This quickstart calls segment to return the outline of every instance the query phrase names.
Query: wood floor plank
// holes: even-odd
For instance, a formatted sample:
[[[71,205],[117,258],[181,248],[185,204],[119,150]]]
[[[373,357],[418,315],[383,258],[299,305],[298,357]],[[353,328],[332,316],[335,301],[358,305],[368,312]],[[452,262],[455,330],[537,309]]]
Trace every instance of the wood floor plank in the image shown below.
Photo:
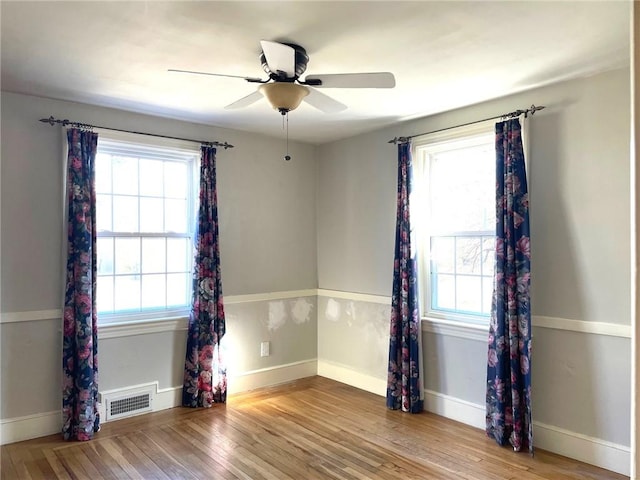
[[[4,447],[0,447],[0,478],[17,478],[17,473],[16,471],[9,453],[10,445]]]
[[[164,450],[143,432],[130,434],[131,441],[143,451],[144,451],[147,455],[165,474],[170,479],[192,480],[198,477],[191,474],[188,469],[181,464],[179,459],[173,451]]]
[[[283,436],[272,430],[267,425],[260,423],[255,415],[245,415],[241,412],[228,412],[227,418],[233,420],[232,428],[237,431],[236,438],[241,442],[243,437],[247,439],[251,436],[254,440],[254,450],[257,456],[276,470],[283,476],[295,479],[304,478],[309,480],[322,478],[310,469],[307,461],[309,457],[308,453],[300,456],[300,449]]]
[[[208,480],[212,477],[209,472],[214,471],[220,468],[220,464],[213,459],[209,454],[193,448],[192,443],[188,440],[178,435],[175,435],[169,427],[164,426],[149,433],[149,438],[161,448],[166,456],[175,458],[184,469],[188,470],[193,477],[203,480]],[[227,469],[218,477],[225,480],[234,480],[238,478],[243,478],[235,475]]]
[[[387,410],[383,398],[325,378],[311,377],[282,385],[230,396],[226,405],[215,405],[209,409],[176,408],[104,424],[91,442],[66,442],[56,435],[0,447],[0,472],[2,480],[54,479],[235,480],[426,480],[623,480],[627,477],[547,452],[537,451],[534,457],[499,447],[480,430],[425,412],[413,415]]]

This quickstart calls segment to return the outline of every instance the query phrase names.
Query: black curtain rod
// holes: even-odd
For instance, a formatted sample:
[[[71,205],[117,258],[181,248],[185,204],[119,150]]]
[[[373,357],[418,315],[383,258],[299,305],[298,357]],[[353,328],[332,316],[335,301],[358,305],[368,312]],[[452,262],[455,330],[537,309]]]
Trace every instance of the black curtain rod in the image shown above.
[[[223,147],[225,150],[229,148],[234,148],[234,146],[226,142],[222,143],[217,141],[203,141],[185,138],[141,132],[102,126],[88,124],[77,122],[73,122],[66,119],[62,120],[50,116],[49,118],[44,118],[39,120],[40,122],[47,123],[52,126],[59,124],[63,126],[68,126],[89,129],[95,128],[114,131],[136,134],[171,139],[203,144],[204,145],[211,146]]]
[[[396,137],[393,139],[388,141],[388,143],[398,144],[399,143],[406,143],[413,138],[426,135],[440,132],[460,127],[467,126],[499,118],[504,119],[514,118],[524,114],[526,119],[528,113],[532,115],[537,111],[544,109],[546,106],[539,106],[531,105],[530,108],[523,110],[518,110],[508,113],[462,124],[444,128],[428,132],[402,137]]]

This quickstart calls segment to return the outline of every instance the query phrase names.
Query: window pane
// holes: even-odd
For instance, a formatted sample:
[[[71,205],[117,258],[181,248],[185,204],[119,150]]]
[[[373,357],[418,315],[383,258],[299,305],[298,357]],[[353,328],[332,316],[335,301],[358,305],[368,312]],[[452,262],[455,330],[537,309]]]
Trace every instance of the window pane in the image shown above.
[[[97,238],[97,271],[98,275],[112,275],[114,272],[114,262],[113,251],[114,245],[113,238]]]
[[[482,245],[480,237],[456,237],[456,273],[461,274],[481,274],[481,265],[482,253],[481,249]]]
[[[454,237],[432,237],[431,242],[431,263],[433,271],[432,273],[454,273],[455,259],[455,250]]]
[[[95,171],[96,193],[111,193],[111,156],[106,154],[97,153],[95,167]]]
[[[454,149],[429,155],[430,160],[431,220],[432,227],[437,231],[446,232],[481,231],[492,230],[495,226],[495,172],[493,147],[487,145]]]
[[[185,273],[174,273],[170,274],[167,274],[167,306],[180,306],[187,305],[190,300],[188,293],[189,287],[188,281],[189,275]]]
[[[457,299],[456,309],[461,311],[479,313],[482,311],[481,284],[481,277],[465,276],[458,275],[456,278],[456,301]]]
[[[164,162],[159,160],[143,159],[139,159],[140,177],[140,195],[149,196],[154,196],[159,197],[163,196],[163,169]]]
[[[166,279],[164,274],[157,275],[142,275],[142,293],[141,308],[163,308],[166,306],[165,297],[166,299],[165,284]]]
[[[167,199],[165,202],[165,232],[183,233],[187,233],[187,202],[184,200]]]
[[[103,231],[112,231],[112,199],[111,195],[100,195],[100,194],[96,196],[96,226],[98,232]]]
[[[495,237],[483,237],[483,265],[482,267],[483,271],[483,275],[488,275],[493,276],[495,268]]]
[[[113,201],[113,231],[120,232],[138,232],[138,197],[126,196],[114,196]]]
[[[438,274],[432,276],[432,309],[455,309],[455,275]]]
[[[182,238],[167,238],[167,272],[189,272],[188,246],[190,245],[190,239]]]
[[[126,276],[115,276],[115,311],[130,310],[140,310],[140,275],[128,275]]]
[[[165,260],[166,256],[165,247],[165,238],[142,238],[142,273],[165,273],[166,264]]]
[[[186,199],[188,196],[189,185],[188,180],[188,164],[183,162],[165,162],[165,196],[175,198]]]
[[[494,282],[492,277],[483,277],[482,281],[483,283],[483,290],[482,295],[483,299],[482,312],[486,314],[490,314],[491,312],[493,292],[493,284]]]
[[[97,309],[99,313],[106,313],[113,312],[114,304],[114,288],[113,281],[114,277],[110,276],[98,276],[96,289],[97,293]]]
[[[164,215],[163,208],[164,203],[162,198],[148,198],[140,197],[140,232],[164,232],[163,223],[163,219]]]
[[[127,274],[140,273],[140,238],[115,238],[115,274]]]
[[[117,194],[134,195],[138,195],[138,159],[130,157],[120,157],[114,156],[112,161],[113,169],[113,192]]]

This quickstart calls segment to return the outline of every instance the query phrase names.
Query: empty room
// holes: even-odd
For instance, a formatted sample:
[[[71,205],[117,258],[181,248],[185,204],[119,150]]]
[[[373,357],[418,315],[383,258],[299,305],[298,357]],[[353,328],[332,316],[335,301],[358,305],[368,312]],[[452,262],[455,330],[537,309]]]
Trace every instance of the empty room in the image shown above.
[[[638,340],[636,147],[640,144],[638,85],[640,9],[632,1],[131,1],[0,1],[0,475],[2,479],[465,479],[488,480],[638,479]]]

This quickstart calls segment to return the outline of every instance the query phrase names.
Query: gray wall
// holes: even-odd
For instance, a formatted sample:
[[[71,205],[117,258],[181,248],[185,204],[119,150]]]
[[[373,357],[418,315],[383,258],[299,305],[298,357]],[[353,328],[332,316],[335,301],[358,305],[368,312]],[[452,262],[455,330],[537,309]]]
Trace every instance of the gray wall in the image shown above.
[[[530,121],[530,167],[532,267],[532,305],[534,317],[544,317],[610,324],[630,325],[629,71],[625,69],[550,86],[320,146],[319,152],[318,191],[318,282],[321,289],[391,296],[395,221],[396,169],[396,148],[385,141],[396,136],[415,134],[472,121],[535,104],[548,106]],[[543,328],[535,328],[533,370],[535,419],[542,423],[628,446],[630,433],[630,339]],[[318,325],[318,359],[382,380],[386,378],[386,363],[381,360],[389,347],[369,332],[383,330],[378,312],[382,306],[355,301],[354,310],[374,309],[376,313],[356,324],[342,309],[339,318],[327,314],[326,299],[320,299]],[[486,350],[485,342],[424,332],[425,388],[483,406]]]
[[[59,310],[61,294],[60,131],[36,121],[49,115],[164,134],[230,141],[237,148],[218,155],[221,250],[225,296],[316,288],[385,296],[390,295],[395,219],[396,151],[385,141],[394,136],[428,131],[536,104],[548,105],[531,122],[530,182],[531,188],[534,316],[574,320],[587,323],[629,325],[629,71],[621,70],[539,89],[318,147],[293,143],[294,162],[282,162],[282,141],[250,134],[71,103],[2,93],[0,196],[1,312],[5,313]],[[228,305],[228,339],[238,373],[316,358],[384,382],[386,375],[388,305],[322,296],[304,298],[309,317],[302,321],[292,299]],[[541,423],[628,446],[630,339],[535,327],[534,332],[534,416]],[[2,366],[0,418],[7,419],[60,409],[60,320],[47,319],[0,324],[0,362]],[[181,384],[185,337],[182,331],[101,340],[101,390],[158,380],[161,389]],[[423,332],[426,389],[476,404],[483,405],[486,345],[481,341]],[[271,340],[272,356],[259,357],[259,341]]]
[[[50,116],[120,128],[205,140],[225,140],[237,147],[226,151],[219,148],[217,164],[223,288],[225,296],[317,288],[315,207],[317,164],[315,147],[298,143],[289,144],[293,161],[282,161],[283,140],[252,134],[90,106],[1,92],[1,199],[0,231],[1,279],[0,306],[3,313],[47,311],[61,309],[61,265],[62,205],[61,168],[62,136],[59,128],[39,123],[38,119]],[[60,320],[54,319],[0,324],[1,365],[0,418],[12,418],[60,409]],[[235,373],[316,358],[315,298],[311,298],[313,316],[304,322],[292,316],[288,304],[283,321],[294,327],[268,330],[269,302],[229,305],[228,340],[245,353],[236,359]],[[100,342],[100,378],[102,390],[158,381],[161,389],[181,385],[186,332],[177,331],[106,339]],[[272,341],[272,356],[260,358],[260,341]]]

